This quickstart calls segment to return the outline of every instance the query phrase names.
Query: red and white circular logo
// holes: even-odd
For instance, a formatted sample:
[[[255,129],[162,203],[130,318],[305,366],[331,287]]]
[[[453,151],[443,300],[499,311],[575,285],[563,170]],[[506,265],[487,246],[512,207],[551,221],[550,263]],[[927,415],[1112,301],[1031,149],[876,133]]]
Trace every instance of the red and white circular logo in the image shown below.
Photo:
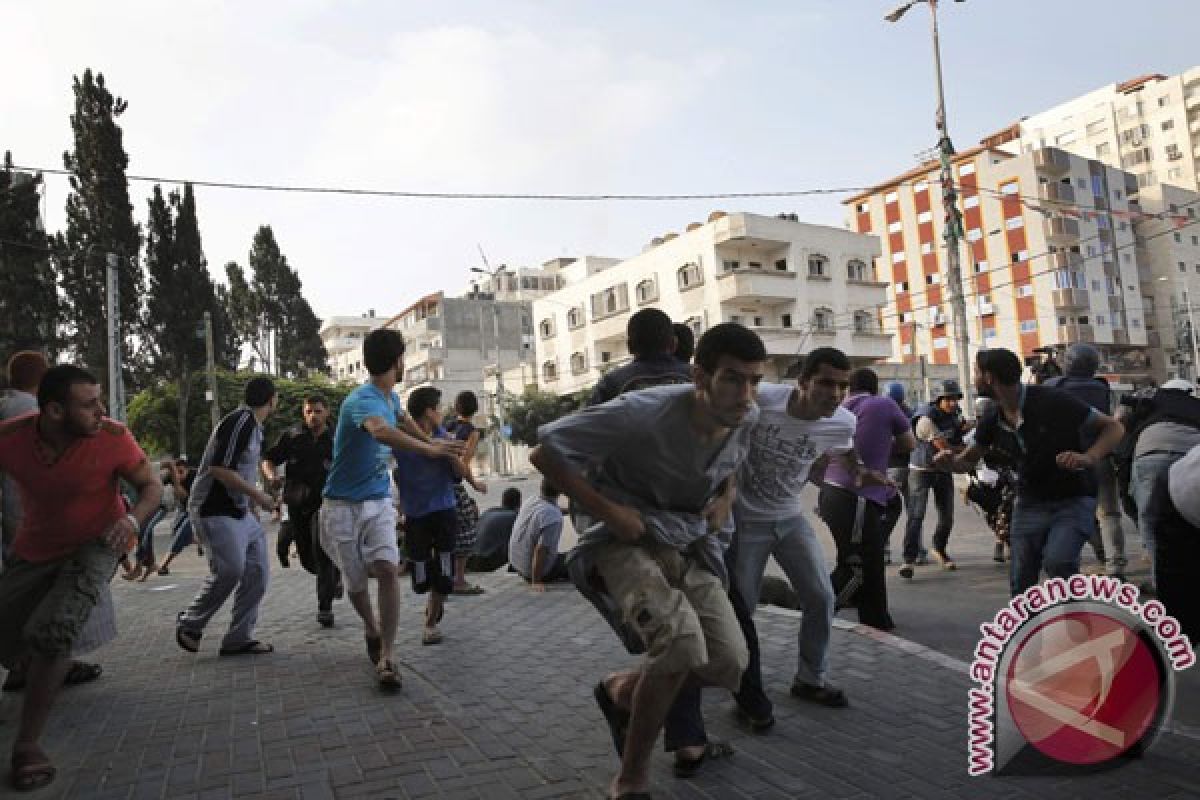
[[[1005,678],[1009,710],[1014,723],[1026,741],[1049,758],[1073,765],[1094,765],[1116,758],[1137,744],[1148,732],[1166,698],[1161,668],[1153,649],[1135,629],[1111,615],[1089,611],[1074,611],[1059,615],[1038,626],[1021,642]]]

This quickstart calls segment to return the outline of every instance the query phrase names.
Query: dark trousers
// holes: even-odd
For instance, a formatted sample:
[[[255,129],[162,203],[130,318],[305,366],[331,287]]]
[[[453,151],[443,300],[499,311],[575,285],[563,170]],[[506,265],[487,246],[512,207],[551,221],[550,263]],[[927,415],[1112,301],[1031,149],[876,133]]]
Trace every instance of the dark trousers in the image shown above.
[[[907,525],[904,540],[903,558],[905,562],[915,562],[918,557],[928,498],[932,490],[937,516],[937,523],[933,539],[933,549],[945,550],[953,526],[954,510],[954,488],[953,477],[950,473],[928,470],[913,470],[909,475],[910,488]]]
[[[832,532],[837,548],[837,564],[830,578],[840,607],[857,607],[860,621],[865,624],[884,629],[893,627],[888,610],[884,555],[888,509],[866,499],[861,500],[861,521],[857,538],[855,532],[861,498],[843,487],[822,486],[819,497],[819,513]],[[898,507],[900,502],[898,494],[893,500]]]
[[[1179,513],[1171,499],[1168,489],[1168,475],[1164,470],[1156,478],[1148,503],[1156,516],[1154,574],[1158,600],[1165,606],[1167,613],[1179,622],[1183,632],[1192,642],[1200,641],[1200,585],[1195,578],[1200,561],[1200,530],[1193,526]]]
[[[289,520],[281,529],[277,546],[281,552],[286,553],[288,545],[294,541],[302,565],[305,570],[315,575],[319,612],[331,611],[334,599],[339,596],[341,583],[339,570],[320,545],[319,536],[319,507],[295,509],[289,506]]]
[[[764,689],[761,672],[760,648],[753,620],[753,609],[746,606],[731,579],[729,586],[730,600],[740,625],[749,650],[749,661],[738,690],[734,696],[739,707],[755,719],[770,718],[773,709]],[[702,711],[702,687],[689,677],[685,682],[668,713],[664,728],[664,749],[670,752],[684,747],[701,746],[708,742]],[[736,543],[735,536],[735,545],[725,552],[726,570],[732,574]]]

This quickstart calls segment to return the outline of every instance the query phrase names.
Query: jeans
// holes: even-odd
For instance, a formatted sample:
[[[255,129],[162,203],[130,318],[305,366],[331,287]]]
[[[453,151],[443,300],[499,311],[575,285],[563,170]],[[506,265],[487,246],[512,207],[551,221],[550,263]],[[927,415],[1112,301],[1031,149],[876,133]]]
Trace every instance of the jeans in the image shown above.
[[[1014,596],[1039,583],[1040,572],[1044,570],[1048,577],[1066,578],[1078,573],[1081,551],[1094,529],[1095,521],[1096,498],[1086,496],[1047,501],[1033,500],[1018,495],[1014,508],[1010,531],[1011,560],[1010,593]]]
[[[768,558],[773,555],[799,597],[803,615],[799,636],[798,666],[795,678],[797,682],[818,686],[823,685],[827,666],[827,654],[834,612],[834,595],[822,548],[811,526],[802,515],[774,520],[747,520],[739,517],[736,522],[735,544],[736,552],[730,579],[749,609],[754,609],[758,603],[762,579]]]
[[[915,563],[919,554],[928,496],[932,489],[937,513],[937,523],[933,538],[933,549],[940,551],[945,551],[954,520],[954,484],[952,475],[945,472],[913,469],[909,475],[910,494],[908,500],[908,517],[904,540],[903,558],[906,563]]]
[[[1106,560],[1106,572],[1110,575],[1124,574],[1127,563],[1122,514],[1118,500],[1116,478],[1112,463],[1107,457],[1096,466],[1098,493],[1097,502],[1098,526]]]
[[[1138,527],[1142,537],[1143,547],[1153,561],[1155,550],[1155,531],[1158,523],[1157,514],[1150,501],[1157,478],[1185,454],[1182,453],[1150,453],[1136,458],[1132,463],[1129,490],[1138,509]]]

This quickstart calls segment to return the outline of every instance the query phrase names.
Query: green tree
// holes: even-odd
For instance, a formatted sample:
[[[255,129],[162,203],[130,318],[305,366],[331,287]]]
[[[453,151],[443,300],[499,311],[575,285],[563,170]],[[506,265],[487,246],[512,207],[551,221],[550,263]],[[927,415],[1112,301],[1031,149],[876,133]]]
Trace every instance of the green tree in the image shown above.
[[[277,242],[270,226],[261,226],[255,234],[248,259],[252,277],[249,285],[251,301],[241,303],[240,313],[245,321],[242,326],[255,353],[265,366],[276,365],[281,375],[297,375],[309,371],[324,372],[327,354],[319,336],[320,322],[303,296],[301,279],[288,263]],[[234,279],[230,276],[230,288],[234,292]]]
[[[260,361],[266,363],[258,336],[259,326],[259,313],[256,296],[245,276],[243,268],[235,262],[225,264],[226,286],[222,288],[223,304],[232,332],[232,338],[237,342],[239,354],[242,346],[249,346],[257,355]]]
[[[519,395],[506,395],[503,403],[505,422],[512,427],[511,441],[533,447],[538,444],[537,429],[542,425],[553,421],[582,407],[590,391],[561,396],[530,387]]]
[[[54,266],[49,256],[50,240],[42,229],[39,211],[41,176],[14,172],[10,153],[6,152],[0,176],[0,358],[22,349],[40,349],[53,356],[59,348],[60,305]]]
[[[133,346],[142,322],[141,304],[144,282],[139,263],[141,233],[133,218],[126,176],[128,158],[123,145],[123,133],[116,121],[128,104],[108,91],[103,76],[88,70],[74,79],[75,113],[70,117],[74,138],[74,152],[64,153],[64,166],[70,173],[71,192],[66,203],[67,228],[55,238],[54,250],[65,307],[65,340],[77,360],[100,371],[108,366],[105,289],[107,256],[112,253],[118,262],[119,326],[123,360],[128,375],[138,374]]]

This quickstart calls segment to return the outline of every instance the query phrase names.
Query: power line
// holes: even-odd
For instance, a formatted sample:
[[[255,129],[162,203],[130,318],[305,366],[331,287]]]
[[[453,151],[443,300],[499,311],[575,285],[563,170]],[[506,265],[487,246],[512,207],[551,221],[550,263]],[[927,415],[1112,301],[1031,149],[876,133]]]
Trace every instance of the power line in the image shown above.
[[[517,193],[460,192],[370,189],[345,187],[311,186],[217,181],[194,179],[127,175],[126,179],[132,181],[179,185],[188,184],[199,187],[239,190],[313,194],[328,194],[416,199],[471,200],[517,200],[591,202],[612,201],[666,201],[768,198],[786,198],[855,193],[865,191],[865,187],[818,188],[811,189],[772,191],[653,194]],[[69,170],[14,165],[13,169],[57,175],[73,175]]]

